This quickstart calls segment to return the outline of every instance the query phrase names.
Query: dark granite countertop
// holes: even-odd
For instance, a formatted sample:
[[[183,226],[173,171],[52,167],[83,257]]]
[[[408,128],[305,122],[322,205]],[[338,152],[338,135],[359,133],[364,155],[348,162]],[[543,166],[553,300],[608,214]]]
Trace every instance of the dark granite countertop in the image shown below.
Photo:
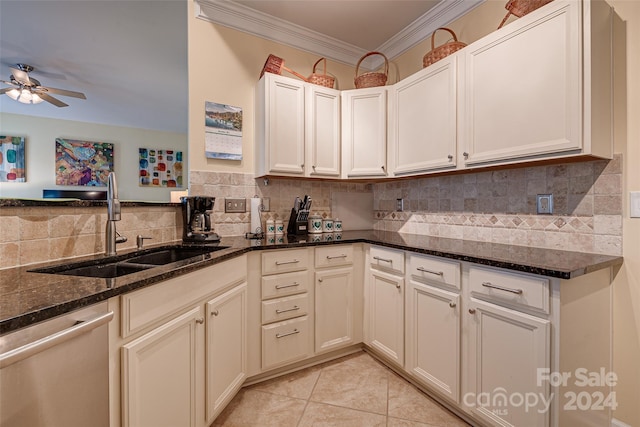
[[[262,240],[248,240],[241,237],[223,238],[220,244],[229,248],[211,252],[211,256],[194,263],[186,261],[178,262],[111,279],[80,277],[30,272],[34,269],[63,264],[61,260],[38,264],[0,270],[0,334],[4,334],[79,308],[86,306],[196,270],[243,254],[253,250],[277,249],[341,243],[369,243],[426,254],[562,279],[570,279],[600,269],[623,264],[623,257],[552,250],[537,248],[378,231],[353,231],[342,233],[339,241],[335,239],[328,241],[327,235],[286,237],[279,243]],[[69,262],[100,260],[104,256],[97,255],[70,260]]]
[[[64,198],[21,199],[11,198],[0,198],[0,208],[19,207],[103,207],[107,206],[107,200],[88,200]],[[173,206],[180,207],[180,203],[153,201],[127,201],[121,200],[121,206],[126,207],[151,206]]]

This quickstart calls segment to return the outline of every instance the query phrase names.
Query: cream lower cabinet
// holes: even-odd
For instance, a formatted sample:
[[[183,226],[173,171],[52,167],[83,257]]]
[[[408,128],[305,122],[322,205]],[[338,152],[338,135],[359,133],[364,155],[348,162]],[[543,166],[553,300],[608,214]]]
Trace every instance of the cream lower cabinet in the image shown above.
[[[175,426],[179,425],[193,427],[200,425],[196,405],[198,390],[198,379],[204,375],[203,366],[199,357],[203,351],[202,330],[204,321],[202,307],[196,307],[122,347],[122,360],[123,426]]]
[[[548,401],[550,394],[548,384],[538,380],[539,371],[550,369],[550,321],[472,298],[467,306],[468,316],[468,345],[470,367],[469,371],[471,388],[462,401],[471,407],[472,412],[495,425],[504,426],[538,426],[543,427],[549,425],[549,413],[543,410],[544,406],[541,401]],[[526,402],[531,402],[534,396],[538,404],[528,407]]]
[[[208,426],[241,386],[246,374],[246,255],[110,299],[109,306],[116,316],[109,326],[110,376],[110,422],[112,427]]]
[[[231,400],[242,385],[247,375],[247,284],[245,282],[206,303],[206,410],[207,424],[210,424]]]
[[[405,284],[404,275],[404,255],[402,251],[372,246],[369,251],[368,260],[369,267],[365,287],[365,322],[366,328],[365,335],[367,344],[393,363],[404,367],[404,288]]]
[[[356,296],[354,292],[353,245],[342,245],[334,247],[320,247],[315,249],[315,352],[320,353],[338,348],[354,342],[355,330],[356,323],[354,309]]]
[[[570,1],[553,1],[539,9],[466,47],[464,51],[464,102],[460,118],[464,129],[462,150],[464,165],[468,167],[495,164],[514,163],[534,159],[584,155],[612,158],[612,59],[612,9],[603,1]]]

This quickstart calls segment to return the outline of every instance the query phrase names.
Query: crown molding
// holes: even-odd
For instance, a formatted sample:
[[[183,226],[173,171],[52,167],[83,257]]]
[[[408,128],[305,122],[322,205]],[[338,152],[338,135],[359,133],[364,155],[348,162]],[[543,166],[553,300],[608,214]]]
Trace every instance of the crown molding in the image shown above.
[[[367,51],[358,47],[276,17],[260,12],[238,3],[227,0],[195,0],[195,16],[200,19],[254,35],[258,37],[316,54],[341,63],[355,67],[358,61]],[[442,0],[439,4],[423,15],[379,47],[377,51],[384,52],[389,59],[393,59],[423,40],[439,27],[444,26],[481,4],[486,0]],[[360,66],[371,71],[381,65],[382,60],[371,57],[363,61]]]

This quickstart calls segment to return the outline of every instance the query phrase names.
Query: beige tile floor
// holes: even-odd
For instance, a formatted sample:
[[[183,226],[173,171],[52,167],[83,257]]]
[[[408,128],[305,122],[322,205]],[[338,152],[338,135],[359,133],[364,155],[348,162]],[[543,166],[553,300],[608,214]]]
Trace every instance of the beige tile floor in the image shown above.
[[[212,426],[239,427],[309,427],[448,427],[469,426],[465,422],[435,402],[364,351],[242,389]]]

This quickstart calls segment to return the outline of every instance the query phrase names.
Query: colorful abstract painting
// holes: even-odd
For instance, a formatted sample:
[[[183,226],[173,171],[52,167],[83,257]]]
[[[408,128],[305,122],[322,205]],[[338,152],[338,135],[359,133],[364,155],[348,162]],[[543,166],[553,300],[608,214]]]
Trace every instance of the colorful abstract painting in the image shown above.
[[[25,137],[20,137],[6,136],[0,135],[0,182],[26,182],[25,169]]]
[[[107,179],[108,175],[113,169],[113,144],[109,143],[93,142],[73,140],[69,140],[58,138],[55,140],[56,146],[56,185],[75,186],[107,186]]]
[[[242,108],[211,102],[205,102],[205,156],[208,158],[231,160],[242,160]]]
[[[183,155],[182,151],[168,150],[163,150],[144,148],[139,148],[139,186],[148,187],[182,187],[183,183]]]

